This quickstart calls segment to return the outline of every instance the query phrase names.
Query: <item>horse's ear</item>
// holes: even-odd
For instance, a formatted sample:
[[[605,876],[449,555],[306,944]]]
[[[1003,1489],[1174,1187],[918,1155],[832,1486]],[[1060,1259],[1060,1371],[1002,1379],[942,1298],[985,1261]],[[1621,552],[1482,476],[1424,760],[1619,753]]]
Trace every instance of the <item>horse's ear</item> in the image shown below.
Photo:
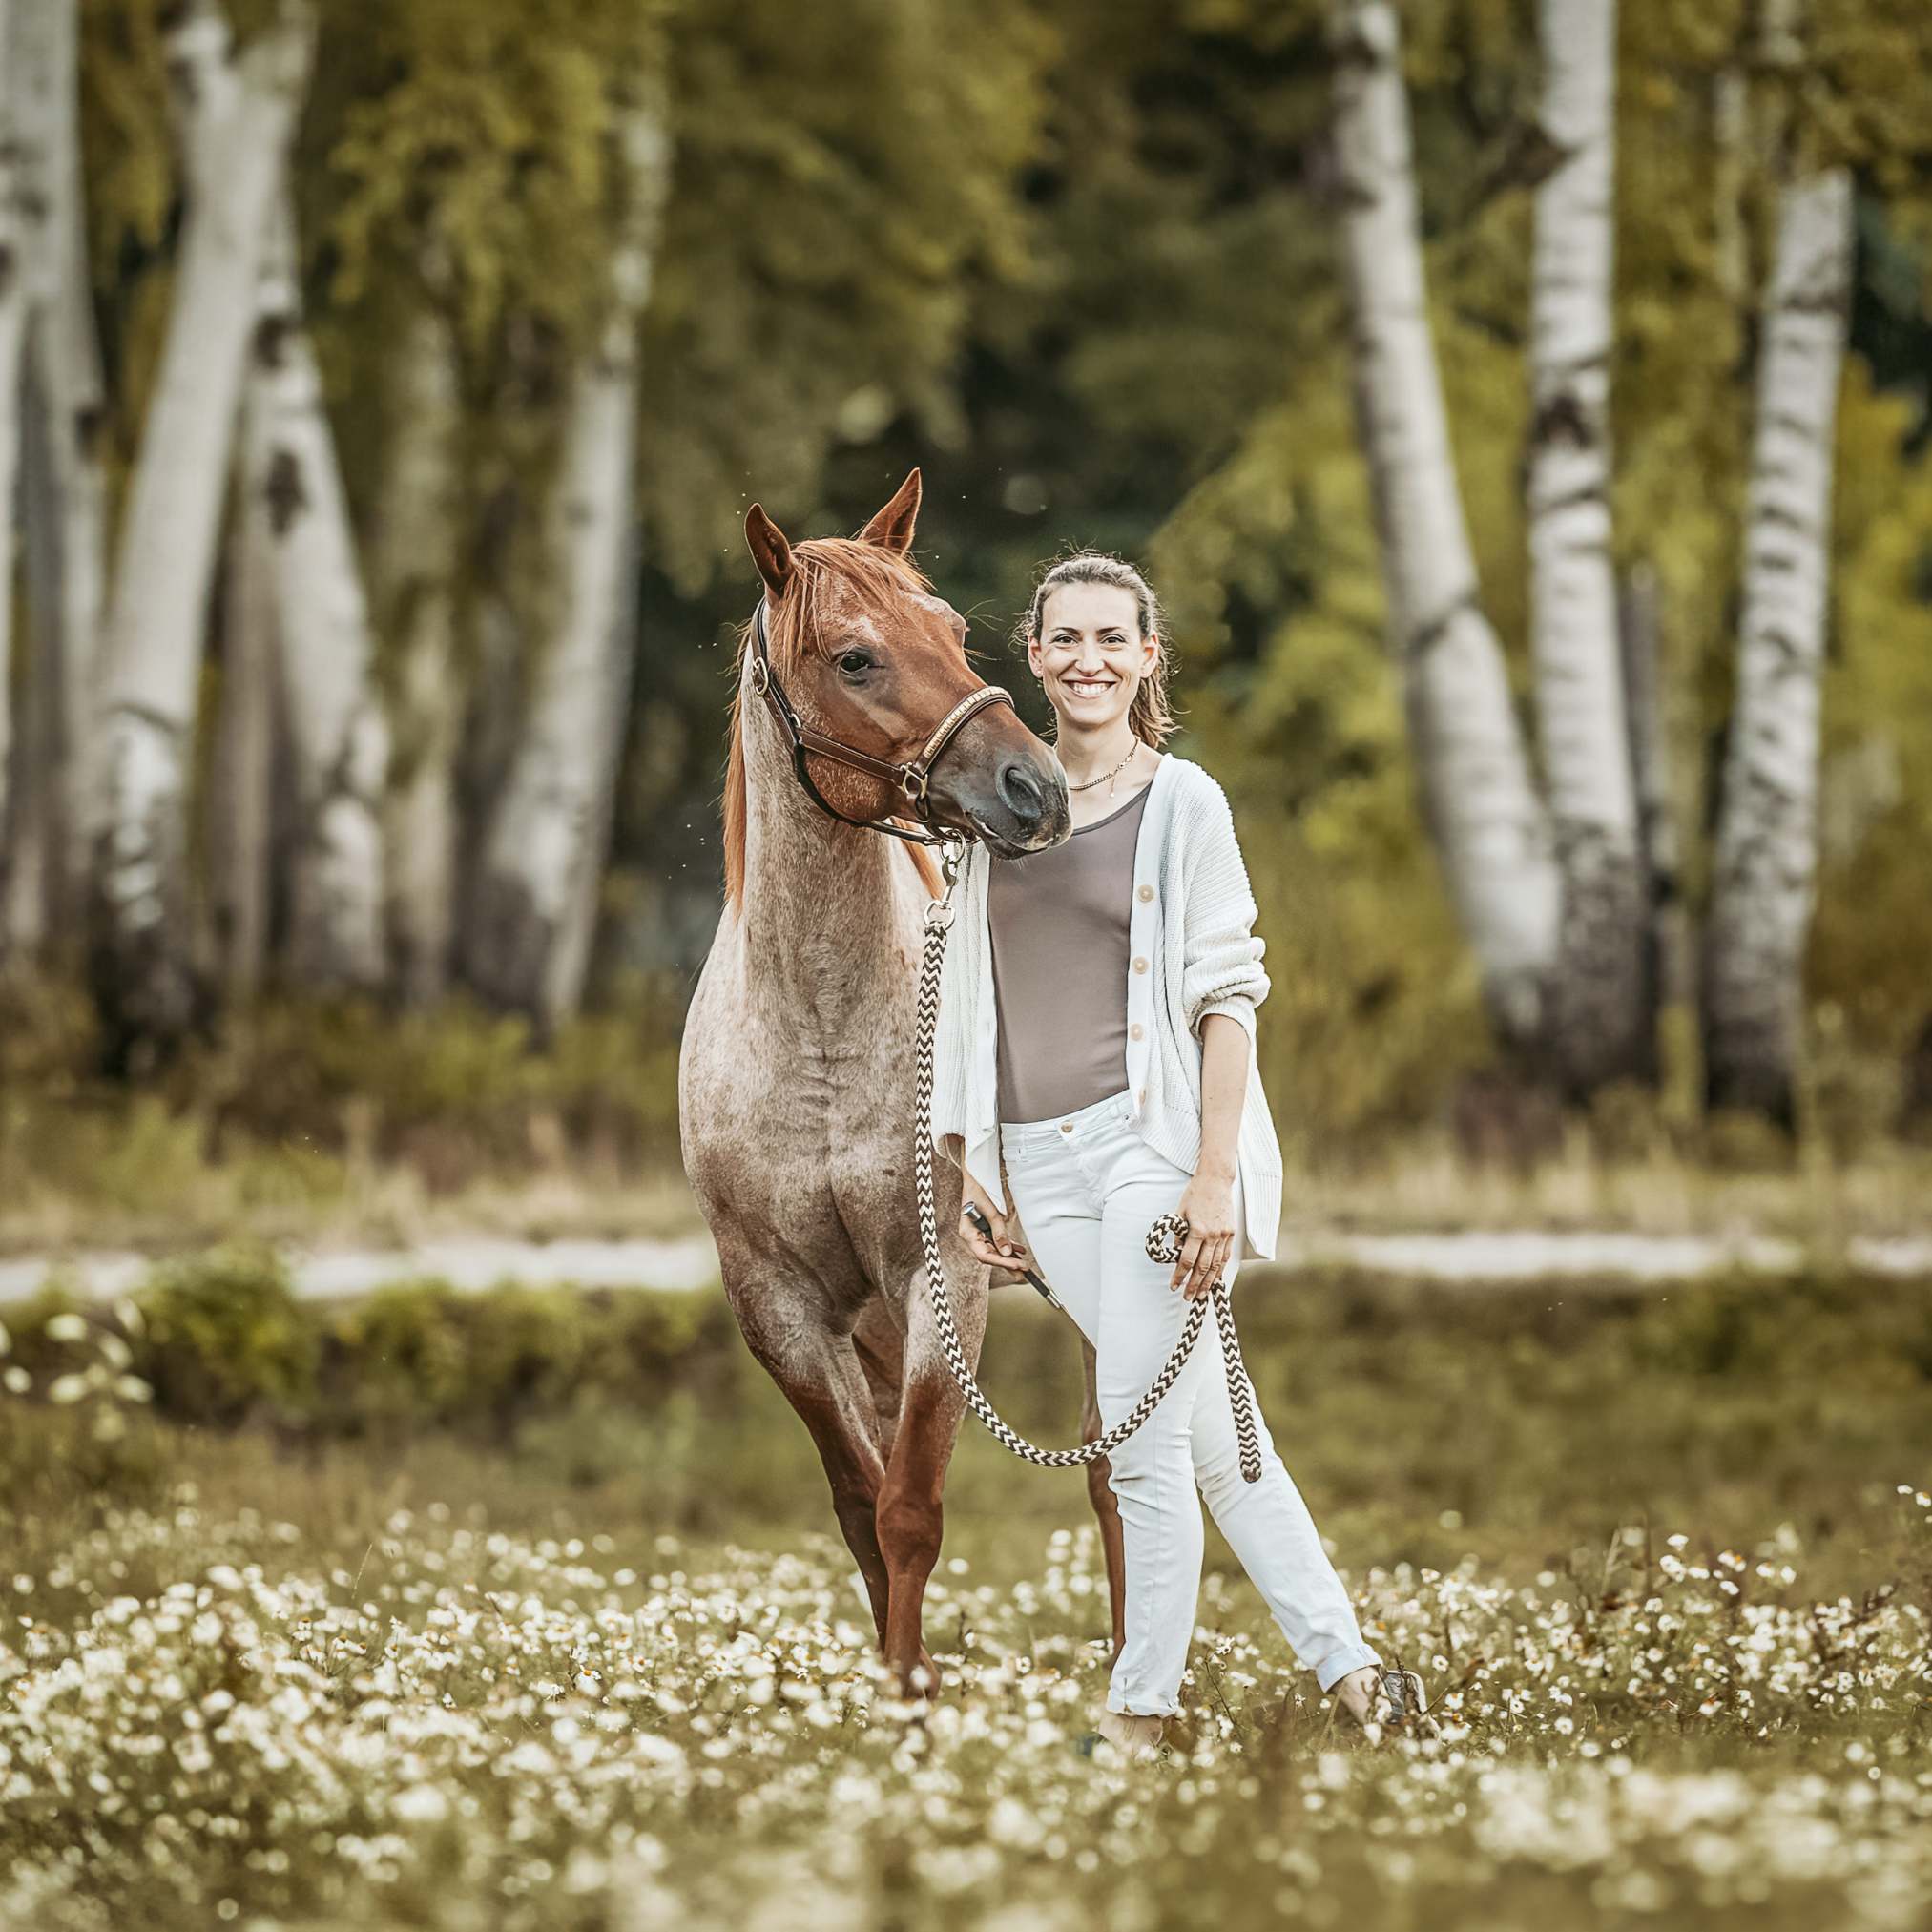
[[[889,502],[871,519],[862,533],[862,540],[904,556],[910,550],[922,496],[921,471],[914,467]]]
[[[754,503],[747,514],[745,528],[747,541],[760,575],[774,603],[782,599],[793,570],[791,546],[758,503]]]

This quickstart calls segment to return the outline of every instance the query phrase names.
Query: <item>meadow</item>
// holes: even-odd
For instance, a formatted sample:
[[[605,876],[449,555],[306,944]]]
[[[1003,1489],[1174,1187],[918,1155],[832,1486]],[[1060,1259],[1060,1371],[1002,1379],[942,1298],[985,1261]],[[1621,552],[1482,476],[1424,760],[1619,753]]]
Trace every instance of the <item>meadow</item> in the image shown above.
[[[269,1262],[239,1251],[172,1266],[119,1310],[10,1309],[0,1425],[0,1922],[26,1927],[731,1927],[1252,1924],[1918,1926],[1931,1908],[1932,1284],[1829,1276],[1666,1288],[1444,1286],[1251,1269],[1238,1296],[1252,1363],[1277,1434],[1381,1650],[1424,1672],[1440,1719],[1432,1734],[1369,1742],[1330,1713],[1213,1536],[1186,1697],[1163,1762],[1129,1769],[1081,1753],[1105,1684],[1105,1587],[1079,1478],[1025,1469],[967,1424],[926,1629],[946,1681],[929,1709],[885,1681],[808,1444],[711,1298],[517,1289],[464,1298],[422,1283],[343,1307],[294,1303]],[[1073,1417],[1078,1361],[1056,1316],[1008,1294],[997,1304],[987,1377],[1019,1423],[1058,1441]]]

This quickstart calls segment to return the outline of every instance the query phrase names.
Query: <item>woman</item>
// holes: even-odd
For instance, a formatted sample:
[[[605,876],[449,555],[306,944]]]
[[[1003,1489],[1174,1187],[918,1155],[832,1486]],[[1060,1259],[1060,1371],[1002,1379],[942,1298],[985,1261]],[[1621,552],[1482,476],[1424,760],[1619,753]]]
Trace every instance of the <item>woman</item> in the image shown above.
[[[1033,1259],[1095,1349],[1100,1414],[1110,1427],[1131,1409],[1169,1356],[1192,1299],[1252,1256],[1272,1256],[1280,1214],[1281,1158],[1254,1057],[1255,1009],[1268,990],[1255,905],[1225,794],[1205,769],[1157,748],[1173,728],[1160,610],[1142,575],[1119,559],[1089,552],[1063,559],[1040,576],[1022,632],[1028,662],[1057,717],[1056,749],[1068,777],[1074,829],[1059,846],[1011,861],[970,847],[956,890],[958,909],[942,979],[933,1116],[933,1140],[966,1174],[965,1200],[987,1214],[990,1241],[963,1214],[960,1235],[982,1262],[1011,1272]],[[1256,1407],[1264,1465],[1258,1484],[1243,1481],[1217,1329],[1208,1320],[1177,1382],[1111,1462],[1126,1557],[1126,1637],[1113,1669],[1099,1734],[1131,1755],[1153,1755],[1178,1699],[1204,1555],[1200,1494],[1299,1657],[1365,1728],[1424,1708],[1420,1678],[1389,1670],[1361,1636],[1351,1604]],[[1151,1261],[1144,1246],[1151,1224],[1172,1211],[1185,1217],[1189,1235],[1173,1266]]]

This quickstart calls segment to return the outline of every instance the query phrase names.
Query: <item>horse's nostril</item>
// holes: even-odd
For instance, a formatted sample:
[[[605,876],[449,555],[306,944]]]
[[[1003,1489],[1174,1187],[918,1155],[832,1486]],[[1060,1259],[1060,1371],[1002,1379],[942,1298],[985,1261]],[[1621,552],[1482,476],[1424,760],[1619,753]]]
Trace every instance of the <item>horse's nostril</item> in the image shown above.
[[[1023,765],[1015,763],[1003,768],[998,782],[1003,800],[1023,822],[1029,826],[1037,823],[1044,814],[1044,799],[1038,783]]]

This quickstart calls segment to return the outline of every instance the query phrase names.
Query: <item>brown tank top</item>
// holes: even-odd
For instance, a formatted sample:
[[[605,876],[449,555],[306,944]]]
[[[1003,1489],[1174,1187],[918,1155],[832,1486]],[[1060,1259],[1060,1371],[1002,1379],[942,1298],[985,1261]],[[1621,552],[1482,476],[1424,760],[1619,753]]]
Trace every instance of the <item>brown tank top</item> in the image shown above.
[[[1060,845],[1010,861],[993,856],[988,876],[987,912],[998,1018],[998,1111],[1001,1121],[1035,1121],[1065,1114],[1126,1089],[1127,979],[1134,853],[1149,785],[1107,817],[1076,828]]]

